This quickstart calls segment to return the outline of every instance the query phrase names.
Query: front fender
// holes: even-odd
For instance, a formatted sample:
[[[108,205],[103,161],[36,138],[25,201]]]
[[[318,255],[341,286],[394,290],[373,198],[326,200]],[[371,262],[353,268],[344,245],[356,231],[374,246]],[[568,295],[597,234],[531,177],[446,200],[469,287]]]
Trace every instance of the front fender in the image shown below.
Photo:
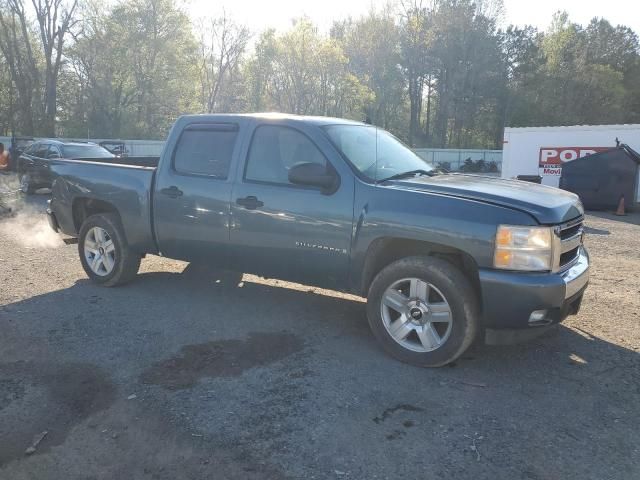
[[[352,259],[350,271],[350,282],[353,290],[362,289],[367,255],[375,255],[376,248],[370,248],[382,239],[400,239],[427,243],[463,253],[473,259],[479,268],[492,268],[494,244],[497,224],[536,225],[535,219],[523,212],[479,201],[439,194],[393,189],[382,186],[359,183],[356,188],[356,195],[354,207],[354,231],[352,237]]]

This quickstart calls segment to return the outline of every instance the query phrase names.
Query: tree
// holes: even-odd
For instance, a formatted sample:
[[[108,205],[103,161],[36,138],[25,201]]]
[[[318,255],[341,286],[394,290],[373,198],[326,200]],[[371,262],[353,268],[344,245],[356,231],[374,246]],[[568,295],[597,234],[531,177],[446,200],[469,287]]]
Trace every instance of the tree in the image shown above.
[[[504,75],[506,82],[505,88],[499,102],[499,109],[502,120],[502,125],[523,126],[530,121],[533,112],[537,112],[536,92],[536,86],[540,79],[539,73],[544,62],[540,44],[542,35],[534,28],[529,26],[522,28],[510,26],[505,31],[499,32],[504,66]]]
[[[420,130],[423,95],[425,81],[431,70],[430,60],[432,33],[432,11],[423,6],[422,0],[402,1],[403,10],[402,15],[400,40],[402,56],[401,61],[408,86],[408,93],[410,105],[409,128],[409,144],[415,146]]]
[[[500,82],[504,80],[502,58],[499,46],[499,39],[495,27],[495,21],[481,13],[476,5],[466,0],[448,0],[439,2],[433,13],[433,24],[432,55],[434,59],[434,77],[435,81],[434,98],[433,130],[431,136],[434,146],[445,147],[493,146],[496,138],[495,130],[503,128],[496,119],[497,101],[500,91]]]
[[[249,111],[259,112],[265,110],[268,103],[267,97],[267,89],[269,80],[273,74],[273,64],[277,49],[276,42],[275,30],[269,29],[262,33],[258,41],[255,46],[255,53],[245,64],[243,74],[248,87],[247,96],[247,102]]]
[[[502,0],[403,0],[395,7],[388,7],[334,23],[326,36],[307,18],[298,19],[284,32],[267,30],[259,34],[251,53],[247,53],[251,32],[225,15],[193,23],[181,9],[179,0],[115,0],[107,6],[100,0],[0,0],[0,131],[43,135],[62,134],[67,136],[163,138],[175,118],[185,112],[277,111],[345,117],[380,125],[414,146],[501,148],[504,126],[567,125],[571,124],[640,122],[640,41],[632,30],[597,17],[584,26],[571,21],[566,13],[558,12],[545,32],[527,26],[496,29],[502,10]]]
[[[235,23],[224,14],[220,17],[205,19],[201,28],[200,51],[200,95],[203,112],[210,112],[223,111],[231,107],[235,103],[233,98],[222,98],[227,87],[231,93],[234,84],[240,75],[240,63],[250,38],[250,33],[248,29]]]
[[[379,12],[373,10],[359,19],[334,23],[331,35],[341,46],[349,61],[348,68],[370,91],[369,100],[364,107],[364,118],[371,123],[398,132],[402,138],[407,138],[404,129],[404,111],[406,96],[402,71],[400,67],[400,31],[394,12],[387,8]]]
[[[65,40],[76,23],[75,15],[78,0],[31,0],[36,22],[37,33],[35,33],[24,0],[5,0],[3,7],[0,11],[0,48],[6,59],[17,91],[19,104],[32,113],[24,116],[22,125],[26,134],[41,133],[48,136],[54,136],[57,107],[57,93],[58,81],[63,60],[63,51]],[[42,111],[41,121],[37,122],[41,127],[36,131],[34,117],[39,118]],[[41,101],[41,105],[33,105]]]
[[[364,106],[370,99],[370,91],[348,68],[349,62],[341,46],[335,39],[323,37],[309,20],[304,18],[297,21],[291,30],[281,35],[275,35],[272,31],[263,36],[258,44],[257,52],[269,52],[268,68],[262,59],[255,57],[251,60],[251,97],[269,108],[288,113],[342,116],[362,119]]]
[[[14,86],[17,94],[15,99],[16,111],[20,113],[15,122],[16,127],[24,134],[30,135],[37,133],[35,125],[39,123],[42,107],[40,103],[40,60],[32,47],[36,40],[28,16],[24,3],[20,0],[3,0],[0,4],[0,48],[11,76],[10,86]],[[11,91],[9,100],[13,100],[13,91]]]
[[[63,48],[66,37],[71,29],[76,25],[77,21],[74,15],[77,7],[78,0],[32,0],[37,21],[44,60],[44,133],[49,136],[55,136],[55,125],[57,110],[57,85],[63,58]],[[16,3],[20,0],[10,0]]]

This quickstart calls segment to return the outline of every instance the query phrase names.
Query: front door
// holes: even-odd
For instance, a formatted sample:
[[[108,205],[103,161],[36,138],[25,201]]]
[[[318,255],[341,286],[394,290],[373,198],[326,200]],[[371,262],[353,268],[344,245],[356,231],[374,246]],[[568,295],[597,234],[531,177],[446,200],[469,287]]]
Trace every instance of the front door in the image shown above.
[[[243,271],[334,288],[343,288],[347,282],[353,215],[353,179],[344,175],[336,191],[329,193],[316,188],[294,185],[288,181],[288,171],[291,166],[304,162],[318,163],[335,171],[334,167],[309,135],[290,126],[267,124],[257,126],[252,136],[245,162],[233,190],[231,209],[232,217],[230,241],[243,265]]]
[[[229,207],[231,191],[230,168],[232,161],[238,150],[239,126],[234,123],[196,123],[185,126],[175,145],[168,145],[163,155],[162,171],[158,171],[154,192],[154,219],[156,236],[161,254],[172,258],[222,264],[227,260],[229,235]]]

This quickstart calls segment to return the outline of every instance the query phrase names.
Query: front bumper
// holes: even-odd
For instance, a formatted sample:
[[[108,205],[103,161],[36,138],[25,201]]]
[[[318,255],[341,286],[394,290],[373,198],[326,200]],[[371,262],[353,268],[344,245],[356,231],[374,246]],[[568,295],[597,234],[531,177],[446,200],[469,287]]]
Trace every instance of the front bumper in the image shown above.
[[[511,343],[508,341],[494,340],[498,337],[514,337],[514,341],[520,336],[526,338],[543,332],[545,327],[563,321],[567,316],[578,313],[584,291],[587,287],[589,278],[589,258],[586,250],[581,248],[578,260],[572,267],[562,273],[533,273],[511,272],[487,269],[481,269],[479,273],[481,287],[483,311],[483,325],[487,333],[486,340],[490,343]],[[535,311],[546,311],[544,318],[534,322],[530,321],[531,314]]]
[[[56,217],[50,207],[49,206],[46,210],[47,217],[49,225],[55,232],[59,232],[60,228]]]

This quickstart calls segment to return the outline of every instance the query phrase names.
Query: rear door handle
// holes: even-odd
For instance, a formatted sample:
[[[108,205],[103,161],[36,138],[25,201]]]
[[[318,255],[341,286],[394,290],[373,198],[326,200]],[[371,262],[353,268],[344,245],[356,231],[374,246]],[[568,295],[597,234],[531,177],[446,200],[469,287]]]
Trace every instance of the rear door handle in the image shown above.
[[[171,186],[171,187],[161,189],[160,192],[162,194],[170,197],[171,198],[177,198],[183,195],[183,193],[179,188],[175,186]]]
[[[263,206],[264,204],[262,201],[258,200],[256,196],[248,196],[244,198],[238,198],[236,201],[237,204],[246,208],[246,209],[253,210]]]

